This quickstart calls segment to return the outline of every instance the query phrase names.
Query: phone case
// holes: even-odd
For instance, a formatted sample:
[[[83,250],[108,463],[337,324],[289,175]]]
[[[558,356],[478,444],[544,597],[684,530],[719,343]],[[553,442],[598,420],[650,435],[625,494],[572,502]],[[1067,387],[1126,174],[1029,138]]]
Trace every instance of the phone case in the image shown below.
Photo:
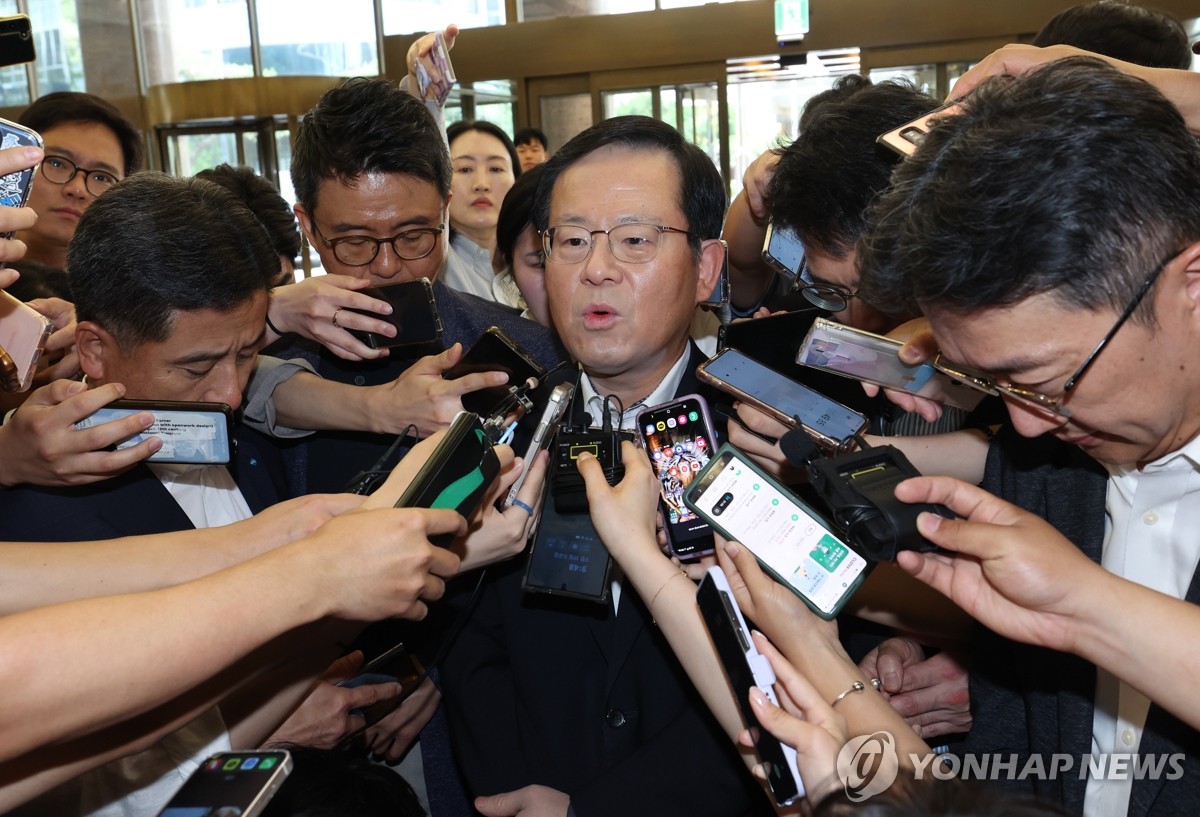
[[[917,149],[930,128],[930,120],[937,117],[952,115],[961,104],[961,100],[956,100],[903,124],[879,136],[876,141],[892,150],[903,157],[911,156]]]
[[[53,332],[53,324],[34,309],[6,292],[0,289],[0,389],[12,392],[20,392],[28,389],[37,370],[37,365],[47,340]]]
[[[454,419],[446,434],[396,503],[394,507],[447,508],[454,510],[469,519],[481,503],[488,488],[499,473],[499,461],[477,415],[469,412],[460,412]],[[446,548],[455,539],[451,533],[430,539],[435,544]]]
[[[391,315],[383,316],[358,310],[350,310],[390,323],[397,328],[397,335],[391,338],[371,332],[350,331],[372,349],[378,349],[437,342],[443,336],[443,328],[430,279],[423,278],[410,281],[362,290],[363,294],[388,302],[395,308]]]
[[[27,204],[37,165],[0,177],[0,206],[23,207]],[[24,126],[5,119],[0,119],[0,150],[20,146],[30,146],[43,147],[43,140],[38,133]],[[6,238],[12,238],[13,232],[2,235]]]
[[[685,493],[684,502],[726,539],[740,542],[753,554],[766,572],[800,598],[818,616],[827,620],[835,619],[875,566],[856,549],[842,540],[820,515],[735,447],[725,443]],[[800,511],[790,515],[791,526],[786,531],[786,540],[793,547],[809,540],[812,549],[808,553],[787,548],[778,542],[755,540],[730,530],[721,520],[734,498],[731,492],[720,497],[716,504],[704,500],[711,485],[728,464],[734,462],[753,474],[753,491],[761,490],[764,485],[782,496],[779,506],[774,506],[756,521],[756,528],[761,526],[764,538],[785,528],[789,519],[775,514],[787,514],[786,501]],[[776,556],[796,560],[791,575],[784,575],[763,556],[771,548],[777,548]],[[840,594],[823,610],[809,595],[819,595],[828,589]],[[855,568],[861,560],[863,566],[848,581],[842,582],[838,570]],[[802,525],[810,528],[796,535],[792,531]]]
[[[233,434],[233,411],[225,403],[203,402],[132,400],[116,400],[75,424],[77,428],[84,429],[129,416],[140,411],[147,411],[155,415],[155,422],[147,429],[116,444],[114,448],[118,450],[134,446],[151,436],[158,436],[163,442],[162,447],[149,458],[150,462],[193,464],[229,464],[235,449]]]
[[[797,278],[805,256],[803,247],[795,233],[785,228],[779,228],[769,222],[761,255],[764,261],[773,269],[789,281],[793,281]]]
[[[821,371],[932,399],[941,399],[948,404],[969,410],[974,409],[986,394],[942,373],[931,363],[907,365],[898,358],[903,342],[818,317],[797,352],[796,362]]]
[[[500,328],[494,326],[488,328],[464,354],[455,365],[443,373],[444,379],[453,380],[471,373],[490,371],[503,371],[509,378],[507,384],[477,390],[462,396],[463,408],[486,417],[498,409],[508,395],[510,386],[520,385],[530,378],[539,379],[545,375],[545,369],[532,355]]]
[[[523,457],[525,467],[512,486],[504,502],[504,507],[511,507],[523,485],[529,468],[537,454],[549,447],[552,443],[557,427],[569,406],[574,390],[574,383],[566,382],[557,385],[552,391],[549,400],[528,447]]]
[[[796,750],[763,731],[748,701],[749,688],[756,685],[773,704],[780,705],[774,689],[776,677],[769,661],[755,647],[748,627],[724,572],[719,566],[710,567],[697,593],[697,603],[746,725],[756,737],[756,750],[766,769],[768,782],[778,805],[787,806],[804,796],[805,789],[798,771]]]
[[[34,62],[36,58],[36,53],[30,18],[24,14],[0,17],[0,67],[4,67]]]

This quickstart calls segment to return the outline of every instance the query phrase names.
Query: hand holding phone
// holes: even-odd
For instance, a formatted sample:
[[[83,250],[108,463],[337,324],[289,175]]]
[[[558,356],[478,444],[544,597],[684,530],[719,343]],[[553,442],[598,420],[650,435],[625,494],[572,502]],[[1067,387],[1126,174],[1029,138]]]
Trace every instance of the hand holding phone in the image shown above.
[[[697,394],[684,396],[665,404],[647,409],[637,416],[637,426],[644,442],[644,450],[659,480],[660,505],[665,533],[672,553],[680,559],[694,559],[713,553],[714,541],[711,527],[686,506],[683,500],[685,490],[708,462],[716,447],[716,439],[706,401]]]
[[[285,750],[218,753],[205,760],[159,813],[157,817],[258,817],[292,771],[291,755]]]
[[[231,462],[234,449],[232,411],[228,405],[222,403],[136,400],[117,400],[99,409],[91,415],[76,423],[77,429],[84,430],[145,412],[155,417],[153,423],[143,431],[115,444],[116,450],[132,448],[146,441],[152,436],[158,438],[163,444],[148,458],[155,463],[226,464]]]
[[[397,331],[393,338],[372,332],[350,331],[370,348],[377,349],[436,342],[442,338],[443,329],[430,280],[423,278],[384,286],[363,289],[363,294],[389,303],[394,308],[390,315],[383,316],[358,310],[350,310],[391,324]]]
[[[455,380],[471,373],[497,371],[503,372],[508,378],[505,384],[483,388],[461,395],[463,408],[486,417],[492,415],[503,403],[511,386],[521,386],[531,379],[537,380],[544,376],[545,370],[535,358],[500,328],[493,326],[488,328],[464,354],[455,365],[442,374],[446,380]]]
[[[458,26],[451,25],[446,28],[445,32],[438,32],[421,38],[410,50],[408,56],[409,71],[417,78],[419,95],[423,100],[436,101],[440,106],[444,106],[457,80],[449,54],[458,33]]]
[[[553,441],[555,432],[570,403],[574,390],[574,383],[566,382],[557,385],[552,391],[550,397],[523,458],[525,467],[510,489],[504,501],[505,507],[511,507],[523,486],[530,469],[539,453],[548,449]]]

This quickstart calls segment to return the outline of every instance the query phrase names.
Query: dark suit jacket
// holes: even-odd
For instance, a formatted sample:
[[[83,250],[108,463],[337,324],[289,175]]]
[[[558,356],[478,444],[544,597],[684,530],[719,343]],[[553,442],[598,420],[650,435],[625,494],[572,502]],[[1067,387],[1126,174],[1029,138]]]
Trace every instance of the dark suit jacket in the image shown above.
[[[456,755],[472,793],[483,796],[541,783],[569,794],[577,817],[704,815],[730,817],[768,806],[758,786],[749,777],[732,744],[713,719],[634,590],[624,589],[616,617],[608,606],[525,596],[520,587],[526,559],[521,557],[492,570],[479,605],[444,661],[442,677]],[[704,357],[693,345],[688,370],[676,394],[699,391],[693,369]]]
[[[346,361],[313,344],[302,344],[279,353],[285,357],[303,357],[313,364],[323,378],[360,386],[372,386],[392,382],[422,356],[439,353],[457,342],[468,348],[492,325],[501,328],[546,367],[551,368],[567,358],[552,331],[533,321],[520,317],[501,305],[434,283],[434,292],[444,331],[441,343],[393,349],[389,357],[372,361]],[[288,454],[289,477],[295,493],[341,492],[351,478],[373,465],[395,440],[395,436],[360,432],[323,431],[293,446]],[[395,463],[395,458],[385,465],[389,470]]]
[[[143,463],[116,477],[89,485],[69,488],[26,486],[0,490],[0,541],[87,541],[190,529],[194,526],[160,481]],[[265,437],[239,424],[235,429],[236,450],[229,468],[251,511],[256,513],[286,497],[283,465],[278,452]]]
[[[1080,757],[1090,753],[1096,668],[1079,657],[1008,641],[988,631],[974,642],[969,680],[974,722],[964,752],[1018,754],[1018,773],[1030,754],[1040,754],[1047,769],[1053,752],[1073,755],[1075,768],[1055,781],[1001,781],[1005,785],[1061,802],[1072,812],[1082,811],[1086,782],[1079,774]],[[992,445],[982,487],[1048,520],[1092,559],[1100,562],[1104,534],[1107,475],[1104,469],[1080,450],[1048,437],[1033,441],[1017,439],[1010,430]],[[1139,780],[1134,783],[1128,813],[1133,817],[1195,813],[1200,803],[1200,734],[1152,704],[1138,752],[1143,756],[1162,756],[1185,752],[1184,775],[1176,780]],[[1200,573],[1193,577],[1185,600],[1200,604]]]

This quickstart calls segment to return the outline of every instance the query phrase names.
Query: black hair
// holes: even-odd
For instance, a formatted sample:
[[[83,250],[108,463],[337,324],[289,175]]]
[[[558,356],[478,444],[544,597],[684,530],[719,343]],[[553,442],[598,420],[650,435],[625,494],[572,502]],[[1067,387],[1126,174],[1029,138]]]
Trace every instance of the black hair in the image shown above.
[[[451,167],[447,148],[439,127],[423,103],[388,79],[351,78],[325,94],[306,115],[298,126],[291,164],[291,177],[298,200],[311,215],[316,210],[318,185],[325,179],[348,183],[365,174],[377,173],[410,175],[434,185],[444,200],[450,193]]]
[[[120,145],[124,160],[123,175],[128,176],[141,169],[144,151],[141,136],[135,126],[112,103],[92,94],[79,92],[61,91],[42,96],[25,109],[18,119],[19,123],[42,134],[58,125],[74,123],[96,123],[108,128],[116,137]]]
[[[1149,67],[1190,69],[1193,56],[1187,33],[1180,22],[1168,13],[1118,0],[1098,0],[1067,8],[1048,21],[1035,37],[1032,44],[1038,46],[1061,44],[1071,45],[1094,53]]]
[[[521,165],[514,144],[505,131],[493,123],[481,120],[461,121],[451,124],[447,129],[447,143],[451,148],[456,139],[463,134],[470,131],[476,131],[492,136],[501,142],[510,158],[513,173],[515,178],[521,175]]]
[[[1025,795],[1001,791],[977,781],[965,781],[957,778],[939,779],[931,775],[918,780],[902,777],[883,792],[861,801],[853,801],[844,790],[837,791],[821,800],[812,811],[812,817],[1067,817],[1068,813],[1060,805]]]
[[[671,125],[646,116],[620,116],[603,121],[585,130],[570,140],[543,165],[544,173],[539,184],[534,209],[534,222],[538,232],[544,232],[549,225],[550,198],[558,175],[599,148],[614,146],[647,151],[659,150],[667,153],[674,162],[680,176],[679,205],[687,220],[688,241],[694,253],[699,253],[701,241],[720,237],[727,200],[724,183],[711,158],[701,149],[688,141]]]
[[[301,250],[301,235],[292,209],[269,181],[247,166],[235,167],[226,163],[198,172],[195,176],[215,183],[228,190],[247,206],[267,231],[277,255],[287,257],[296,263]]]
[[[69,301],[73,300],[69,278],[65,270],[31,259],[22,258],[7,265],[20,273],[20,278],[4,290],[22,302],[40,298],[57,297]]]
[[[528,127],[517,131],[512,141],[517,145],[531,144],[534,142],[538,142],[544,150],[549,151],[549,142],[544,132],[538,128]]]
[[[365,758],[349,752],[289,745],[293,763],[293,770],[262,813],[264,817],[425,817],[425,812],[410,784],[392,769],[372,763]]]
[[[506,195],[501,205],[498,217],[496,231],[496,254],[503,259],[504,266],[511,269],[515,244],[522,233],[533,221],[533,211],[539,183],[544,171],[544,165],[538,165],[523,173],[515,182]]]
[[[832,89],[812,98],[803,109],[798,137],[792,143],[775,151],[780,157],[766,192],[770,222],[793,230],[806,243],[835,256],[844,256],[868,228],[867,213],[872,202],[890,183],[891,172],[901,159],[895,152],[876,143],[877,136],[934,109],[940,104],[905,81],[891,81],[874,84],[864,76],[850,75],[839,79]]]
[[[1125,308],[1150,272],[1200,236],[1200,149],[1177,108],[1150,85],[1094,58],[1075,57],[1051,63],[1021,77],[989,77],[966,99],[960,113],[937,121],[914,155],[897,168],[891,189],[880,200],[873,229],[859,243],[860,296],[890,314],[930,305],[960,313],[1015,304],[1037,294],[1052,293],[1062,303],[1089,310]],[[1153,322],[1153,297],[1148,297],[1134,315],[1134,321]]]
[[[94,321],[108,331],[125,350],[146,342],[169,339],[177,312],[207,309],[231,311],[258,293],[269,290],[279,271],[279,260],[261,223],[226,189],[204,179],[180,179],[147,170],[118,183],[91,204],[80,219],[67,253],[78,321]]]

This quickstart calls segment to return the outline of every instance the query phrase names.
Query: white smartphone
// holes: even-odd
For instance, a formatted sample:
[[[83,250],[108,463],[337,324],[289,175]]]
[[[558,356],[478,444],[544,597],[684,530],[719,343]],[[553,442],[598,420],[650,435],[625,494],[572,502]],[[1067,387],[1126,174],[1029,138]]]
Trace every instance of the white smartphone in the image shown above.
[[[208,758],[189,778],[158,815],[158,817],[254,817],[260,815],[292,769],[291,755],[285,750],[218,753]]]
[[[570,382],[558,384],[552,391],[549,400],[523,458],[525,465],[524,469],[512,486],[504,502],[504,508],[511,507],[525,480],[529,469],[538,453],[548,447],[553,439],[555,430],[568,408],[575,386]]]
[[[797,354],[796,362],[820,370],[928,398],[969,410],[974,409],[987,393],[945,374],[929,362],[913,365],[904,363],[898,356],[903,345],[901,341],[868,332],[823,318],[814,321]]]
[[[762,729],[749,703],[748,696],[751,686],[758,686],[770,701],[778,706],[779,702],[773,687],[776,677],[768,660],[754,646],[749,629],[722,568],[715,566],[708,569],[697,593],[697,603],[746,725],[755,737],[755,749],[765,769],[772,793],[779,806],[787,806],[804,796],[805,789],[798,771],[796,751]]]
[[[804,601],[816,614],[825,619],[834,619],[861,585],[873,566],[861,553],[840,538],[815,512],[735,447],[726,444],[718,451],[685,492],[684,502],[727,539],[739,542],[753,553],[765,570]]]

